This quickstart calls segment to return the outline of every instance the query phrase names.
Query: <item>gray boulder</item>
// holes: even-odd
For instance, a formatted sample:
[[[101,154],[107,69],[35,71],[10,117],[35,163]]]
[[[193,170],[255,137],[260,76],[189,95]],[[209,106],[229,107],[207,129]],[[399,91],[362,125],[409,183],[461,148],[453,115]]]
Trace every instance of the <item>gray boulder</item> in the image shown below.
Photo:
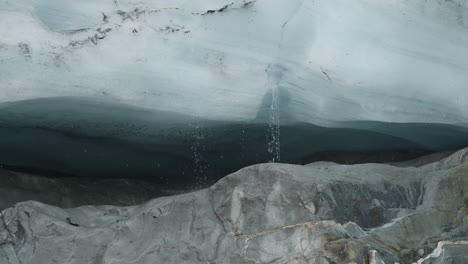
[[[0,218],[0,263],[48,264],[53,263],[178,263],[227,263],[288,263],[293,264],[318,263],[439,263],[440,259],[453,261],[444,263],[464,263],[467,257],[468,223],[468,148],[437,162],[418,167],[400,167],[381,164],[339,165],[332,163],[316,163],[303,166],[271,163],[251,166],[225,177],[210,188],[186,194],[158,198],[137,206],[86,206],[65,209],[33,201],[22,202],[2,211]]]

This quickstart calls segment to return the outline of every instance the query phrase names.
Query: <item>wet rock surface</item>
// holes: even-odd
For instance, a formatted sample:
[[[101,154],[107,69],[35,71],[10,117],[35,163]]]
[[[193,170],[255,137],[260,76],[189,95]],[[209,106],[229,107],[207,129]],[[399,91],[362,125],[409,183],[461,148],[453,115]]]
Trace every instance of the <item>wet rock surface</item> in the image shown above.
[[[158,198],[137,206],[87,206],[65,209],[33,201],[23,202],[2,211],[0,225],[0,263],[250,263],[425,263],[466,263],[468,237],[468,148],[439,161],[418,167],[401,167],[379,164],[342,165],[326,162],[319,162],[303,166],[283,164],[261,164],[245,168],[222,179],[210,188],[187,194]]]

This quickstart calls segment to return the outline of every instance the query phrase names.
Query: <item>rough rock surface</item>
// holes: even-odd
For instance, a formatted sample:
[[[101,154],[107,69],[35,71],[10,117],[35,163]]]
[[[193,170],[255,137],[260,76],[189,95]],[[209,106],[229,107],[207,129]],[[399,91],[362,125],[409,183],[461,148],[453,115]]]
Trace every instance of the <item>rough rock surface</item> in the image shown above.
[[[113,206],[88,206],[64,209],[32,201],[20,203],[1,212],[0,227],[0,263],[123,263],[288,263],[292,264],[317,263],[466,263],[468,236],[468,148],[437,162],[418,167],[401,167],[379,164],[343,165],[321,162],[304,166],[280,164],[263,164],[245,168],[224,178],[210,188],[188,194],[159,198],[138,206],[123,207]]]

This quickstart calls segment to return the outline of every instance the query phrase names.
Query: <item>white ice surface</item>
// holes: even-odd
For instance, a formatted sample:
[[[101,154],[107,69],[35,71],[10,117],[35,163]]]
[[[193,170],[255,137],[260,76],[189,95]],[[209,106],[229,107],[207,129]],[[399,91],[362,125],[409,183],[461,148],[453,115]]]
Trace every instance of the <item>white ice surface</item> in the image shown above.
[[[461,0],[407,1],[403,0],[258,0],[249,5],[243,0],[99,0],[0,0],[0,102],[54,96],[87,96],[110,99],[148,108],[172,111],[215,119],[244,120],[255,118],[264,96],[273,88],[278,88],[289,97],[278,106],[295,116],[295,120],[323,124],[328,121],[367,120],[398,122],[421,122],[468,123],[468,2]],[[228,5],[223,12],[201,15],[209,10],[216,10]],[[119,15],[119,10],[128,13]]]

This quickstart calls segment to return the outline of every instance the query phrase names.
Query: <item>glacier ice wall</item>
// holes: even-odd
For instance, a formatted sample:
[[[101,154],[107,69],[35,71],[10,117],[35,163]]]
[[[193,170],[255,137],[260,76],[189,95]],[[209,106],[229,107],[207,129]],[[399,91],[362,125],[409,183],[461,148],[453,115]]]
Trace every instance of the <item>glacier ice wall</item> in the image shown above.
[[[468,117],[468,33],[468,3],[462,0],[407,1],[403,0],[268,0],[244,1],[238,0],[161,0],[155,1],[107,0],[100,1],[44,0],[0,0],[0,102],[55,96],[88,96],[113,100],[157,110],[171,111],[210,119],[233,120],[250,120],[260,116],[263,101],[270,95],[280,95],[278,106],[282,117],[281,122],[292,120],[326,125],[330,121],[368,120],[392,122],[432,122],[466,124]]]

